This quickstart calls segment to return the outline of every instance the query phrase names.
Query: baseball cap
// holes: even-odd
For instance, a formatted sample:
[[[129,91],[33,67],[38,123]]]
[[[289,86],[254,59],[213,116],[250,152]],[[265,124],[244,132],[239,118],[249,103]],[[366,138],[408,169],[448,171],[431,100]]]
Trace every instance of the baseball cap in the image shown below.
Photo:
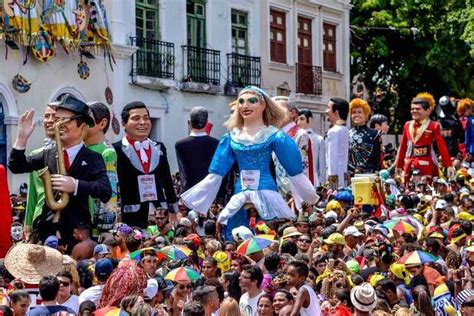
[[[343,232],[344,236],[348,236],[353,235],[351,236],[359,237],[363,235],[355,226],[350,226],[343,230]]]
[[[442,184],[447,186],[448,185],[447,181],[443,178],[439,178],[437,182],[437,184]]]
[[[334,244],[345,245],[345,240],[343,235],[339,233],[332,233],[328,238],[324,240],[324,243],[329,244],[329,245]]]
[[[436,210],[440,209],[441,210],[446,210],[446,209],[448,206],[447,202],[443,199],[439,199],[436,203],[435,208]]]
[[[154,278],[157,282],[158,287],[158,291],[169,291],[173,289],[174,288],[174,284],[170,280],[166,280],[161,276],[157,276]]]
[[[99,244],[95,246],[93,252],[94,255],[104,255],[109,254],[109,250],[107,246],[104,244]]]
[[[50,236],[46,238],[44,245],[57,250],[59,241],[57,237],[53,235]]]
[[[101,277],[108,277],[113,271],[113,265],[111,260],[106,258],[98,259],[95,265],[95,275]]]
[[[112,233],[118,233],[127,235],[132,233],[133,231],[133,229],[128,225],[124,223],[116,223],[110,231]]]
[[[158,292],[159,288],[157,280],[153,278],[147,280],[147,286],[144,291],[145,296],[144,299],[152,300],[156,295]]]
[[[180,218],[178,222],[178,226],[184,226],[188,228],[191,228],[192,225],[191,222],[188,218],[183,217],[181,218]]]
[[[194,233],[184,237],[185,242],[186,241],[191,241],[193,243],[195,247],[199,247],[201,244],[201,238],[196,234]]]

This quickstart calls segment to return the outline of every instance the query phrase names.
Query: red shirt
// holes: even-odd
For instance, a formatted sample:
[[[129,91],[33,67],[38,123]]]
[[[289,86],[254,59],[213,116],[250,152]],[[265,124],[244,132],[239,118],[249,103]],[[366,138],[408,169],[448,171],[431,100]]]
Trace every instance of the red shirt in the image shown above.
[[[134,148],[137,155],[141,163],[144,170],[145,174],[148,174],[149,172],[151,157],[151,143],[150,145],[147,150],[146,148],[145,151],[145,152],[148,158],[148,162],[142,162],[140,158],[140,151],[135,149],[134,145],[135,141],[128,136],[126,136],[127,139],[130,145]]]

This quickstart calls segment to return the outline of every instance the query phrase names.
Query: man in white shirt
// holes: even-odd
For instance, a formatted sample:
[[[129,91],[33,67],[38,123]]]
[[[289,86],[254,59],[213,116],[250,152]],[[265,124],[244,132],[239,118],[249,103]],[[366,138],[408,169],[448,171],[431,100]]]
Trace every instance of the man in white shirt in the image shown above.
[[[326,141],[327,173],[328,181],[332,189],[338,189],[336,188],[346,186],[345,179],[347,172],[349,145],[349,131],[346,125],[349,109],[349,103],[345,100],[341,98],[330,98],[326,112],[329,121],[331,122],[332,126],[327,133]]]
[[[239,284],[241,288],[243,293],[240,299],[239,304],[240,309],[242,313],[246,316],[257,316],[257,304],[259,299],[264,293],[260,288],[261,284],[263,280],[263,274],[261,269],[256,265],[249,265],[244,268],[239,279]]]
[[[306,130],[311,140],[313,166],[314,178],[314,186],[317,187],[322,184],[326,183],[326,151],[324,138],[313,131],[312,127],[313,115],[311,111],[307,109],[299,110],[298,126],[303,129]]]

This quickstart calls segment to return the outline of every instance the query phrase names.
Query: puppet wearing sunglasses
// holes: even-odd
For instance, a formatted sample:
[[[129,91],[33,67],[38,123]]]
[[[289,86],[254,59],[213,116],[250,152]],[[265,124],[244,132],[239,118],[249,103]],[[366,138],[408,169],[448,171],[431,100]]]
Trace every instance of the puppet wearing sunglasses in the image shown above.
[[[242,209],[245,203],[252,203],[258,212],[259,219],[269,220],[276,218],[294,219],[295,216],[281,196],[270,171],[272,156],[274,154],[288,173],[293,190],[293,196],[298,202],[307,201],[314,204],[317,199],[317,195],[312,184],[304,174],[301,155],[294,141],[285,133],[279,129],[286,119],[286,111],[269,98],[264,91],[256,87],[246,87],[240,93],[232,114],[226,124],[229,132],[222,137],[210,166],[210,174],[181,196],[186,206],[206,215],[217,194],[223,178],[237,161],[240,176],[235,185],[235,194],[220,213],[218,219],[220,223],[227,223],[226,239],[231,239],[228,233],[235,227],[248,224],[248,215]]]

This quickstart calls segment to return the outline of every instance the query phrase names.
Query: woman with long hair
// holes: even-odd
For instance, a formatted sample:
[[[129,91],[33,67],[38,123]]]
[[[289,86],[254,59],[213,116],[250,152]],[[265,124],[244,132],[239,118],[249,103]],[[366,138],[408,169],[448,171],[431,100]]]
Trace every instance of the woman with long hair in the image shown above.
[[[224,287],[225,292],[227,297],[231,297],[238,301],[239,301],[242,293],[241,294],[241,289],[239,283],[239,279],[240,275],[238,272],[234,271],[228,271],[223,274],[222,278],[222,284]]]
[[[235,193],[219,215],[218,222],[227,224],[227,230],[248,223],[249,219],[246,211],[241,209],[245,203],[252,203],[263,220],[278,218],[296,219],[295,215],[279,193],[274,179],[271,174],[270,167],[273,153],[277,158],[289,176],[292,188],[292,194],[298,204],[304,201],[314,203],[318,200],[314,187],[304,174],[301,155],[299,150],[295,143],[286,133],[279,129],[286,118],[286,110],[277,104],[261,89],[257,87],[250,86],[243,89],[239,94],[238,103],[226,124],[229,132],[222,137],[209,168],[210,172],[203,180],[181,195],[186,206],[206,215],[219,190],[223,178],[237,161],[240,177],[235,184]]]
[[[413,305],[416,309],[417,313],[414,313],[414,315],[433,316],[435,315],[434,308],[433,310],[431,299],[428,288],[420,285],[415,287],[412,291],[413,299],[414,301]]]

